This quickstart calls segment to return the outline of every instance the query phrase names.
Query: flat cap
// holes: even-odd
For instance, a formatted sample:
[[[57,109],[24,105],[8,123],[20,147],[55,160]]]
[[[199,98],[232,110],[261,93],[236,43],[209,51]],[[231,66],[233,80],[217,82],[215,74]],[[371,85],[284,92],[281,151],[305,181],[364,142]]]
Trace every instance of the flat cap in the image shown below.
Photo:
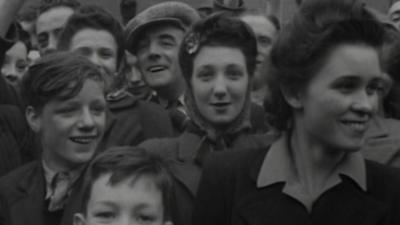
[[[152,6],[146,9],[130,20],[126,26],[124,31],[125,41],[126,47],[129,52],[133,53],[134,48],[137,41],[138,36],[144,29],[157,24],[168,23],[173,24],[185,30],[195,22],[200,19],[198,12],[193,8],[185,3],[173,1],[168,1],[166,2],[160,3]]]

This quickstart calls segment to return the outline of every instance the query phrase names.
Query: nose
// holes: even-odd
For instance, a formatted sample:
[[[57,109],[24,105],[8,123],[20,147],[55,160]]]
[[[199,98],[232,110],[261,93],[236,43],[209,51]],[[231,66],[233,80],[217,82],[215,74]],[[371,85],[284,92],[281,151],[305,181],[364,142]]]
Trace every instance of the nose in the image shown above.
[[[55,35],[51,35],[53,34],[49,35],[49,39],[48,42],[49,40],[46,50],[46,54],[50,53],[55,52],[57,48],[58,40]]]
[[[227,91],[227,85],[226,80],[225,80],[223,75],[222,74],[218,74],[214,81],[213,89],[214,97],[215,95],[218,99],[222,99],[225,95],[226,97]]]
[[[88,58],[92,63],[100,67],[102,67],[102,64],[100,58],[96,53],[92,52]]]
[[[1,70],[1,72],[5,77],[8,80],[12,82],[15,82],[18,78],[16,69],[11,65],[4,65]]]
[[[160,57],[160,46],[156,43],[152,42],[152,44],[151,42],[148,48],[148,57],[152,59],[158,59],[156,58]]]
[[[369,94],[365,91],[360,91],[354,98],[352,106],[353,110],[362,115],[371,115],[377,111],[378,105],[378,96],[377,96],[373,94],[371,95]]]
[[[78,127],[83,130],[89,131],[93,129],[95,125],[95,122],[93,114],[91,113],[90,109],[86,108],[85,107],[82,111],[81,115],[80,115]]]

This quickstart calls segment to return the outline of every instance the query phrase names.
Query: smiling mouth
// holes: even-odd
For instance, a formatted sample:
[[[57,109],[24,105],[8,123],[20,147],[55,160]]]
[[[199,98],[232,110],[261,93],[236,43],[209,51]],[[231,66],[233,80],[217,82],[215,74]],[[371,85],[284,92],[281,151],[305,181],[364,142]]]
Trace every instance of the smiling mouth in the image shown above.
[[[342,125],[343,124],[348,127],[349,127],[353,130],[357,132],[365,132],[367,130],[368,126],[368,125],[367,121],[363,122],[357,121],[342,121]]]
[[[165,70],[167,68],[164,66],[154,66],[150,67],[146,70],[152,73],[160,72]]]
[[[97,137],[98,136],[78,136],[76,137],[70,137],[69,139],[73,142],[80,144],[88,144],[94,141]]]

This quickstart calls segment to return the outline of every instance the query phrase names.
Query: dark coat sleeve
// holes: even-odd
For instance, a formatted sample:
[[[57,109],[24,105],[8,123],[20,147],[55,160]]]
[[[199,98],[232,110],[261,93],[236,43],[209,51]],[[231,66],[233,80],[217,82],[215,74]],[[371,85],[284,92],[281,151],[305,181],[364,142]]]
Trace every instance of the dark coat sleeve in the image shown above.
[[[0,105],[0,176],[5,174],[12,170],[22,165],[37,158],[39,154],[39,142],[36,138],[33,133],[28,126],[26,122],[25,118],[17,106],[11,105]]]

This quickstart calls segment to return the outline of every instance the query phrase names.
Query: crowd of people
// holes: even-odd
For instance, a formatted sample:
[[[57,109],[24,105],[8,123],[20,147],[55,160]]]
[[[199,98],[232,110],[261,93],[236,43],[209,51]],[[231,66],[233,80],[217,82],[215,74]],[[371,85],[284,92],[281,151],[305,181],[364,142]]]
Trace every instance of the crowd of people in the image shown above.
[[[135,224],[158,225],[331,224],[400,225],[400,87],[397,75],[400,71],[400,2],[393,3],[386,16],[358,0],[296,0],[298,8],[290,21],[284,24],[264,11],[247,9],[245,0],[214,0],[212,5],[200,5],[197,9],[183,2],[164,1],[136,13],[137,2],[133,0],[120,0],[122,23],[101,6],[83,4],[76,0],[41,0],[37,6],[23,7],[27,0],[0,0],[0,200],[0,225],[60,225]]]

